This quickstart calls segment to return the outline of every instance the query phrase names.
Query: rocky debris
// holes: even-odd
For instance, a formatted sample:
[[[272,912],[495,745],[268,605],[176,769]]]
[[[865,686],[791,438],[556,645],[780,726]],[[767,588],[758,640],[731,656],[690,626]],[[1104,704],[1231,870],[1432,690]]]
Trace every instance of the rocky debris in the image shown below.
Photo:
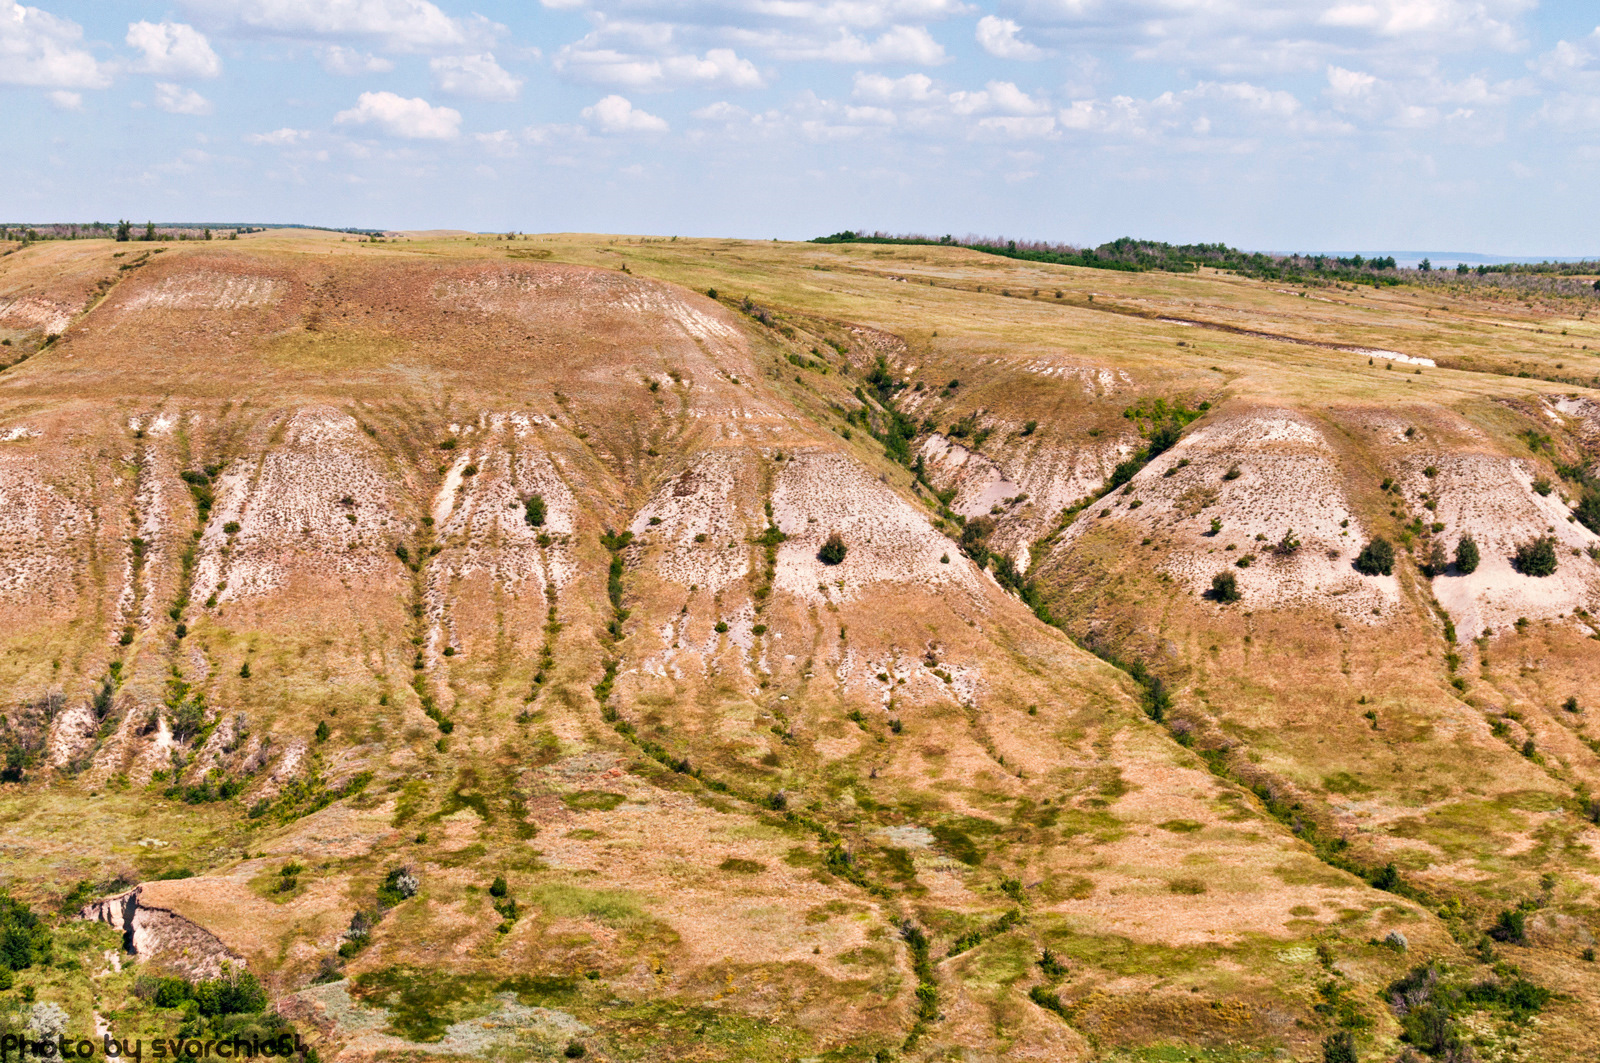
[[[243,959],[209,931],[171,910],[141,903],[142,885],[128,891],[93,902],[79,911],[77,919],[102,922],[124,934],[124,950],[145,960],[180,971],[192,979],[220,977],[226,965],[243,965]]]

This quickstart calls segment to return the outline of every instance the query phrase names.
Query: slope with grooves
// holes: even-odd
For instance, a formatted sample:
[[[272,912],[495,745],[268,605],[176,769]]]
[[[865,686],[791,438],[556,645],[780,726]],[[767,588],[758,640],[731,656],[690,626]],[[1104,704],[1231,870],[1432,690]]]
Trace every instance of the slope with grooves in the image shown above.
[[[252,727],[289,753],[328,780],[372,770],[367,791],[301,820],[245,819],[229,805],[196,806],[186,821],[227,838],[181,837],[151,871],[189,860],[216,872],[170,889],[181,904],[230,897],[200,919],[290,989],[315,971],[353,902],[400,859],[423,867],[427,897],[390,914],[352,974],[423,962],[460,974],[523,968],[602,975],[578,1007],[620,1051],[643,1033],[598,1007],[607,995],[765,1018],[815,1047],[887,1048],[908,1028],[912,982],[891,918],[912,915],[931,933],[935,958],[977,929],[984,942],[938,965],[942,1009],[917,1051],[1085,1057],[1090,1042],[1027,999],[1041,943],[1071,958],[1070,1015],[1103,1043],[1137,1045],[1175,1038],[1308,1049],[1318,1036],[1287,1017],[1308,1016],[1318,970],[1279,962],[1298,943],[1334,939],[1361,983],[1382,985],[1405,961],[1359,943],[1403,922],[1418,948],[1446,949],[1443,931],[1415,908],[1322,867],[1291,837],[1144,720],[1127,683],[1031,617],[929,527],[902,471],[831,433],[827,404],[852,402],[837,373],[791,387],[777,358],[836,338],[859,367],[876,355],[849,330],[798,318],[795,337],[745,324],[697,295],[582,268],[385,258],[380,265],[211,249],[171,254],[139,284],[192,294],[217,272],[271,276],[282,294],[238,308],[161,307],[125,289],[4,385],[7,426],[84,389],[129,395],[124,415],[166,417],[172,431],[143,439],[181,539],[196,521],[178,471],[227,457],[218,507],[201,534],[202,564],[228,550],[224,508],[239,502],[239,564],[256,552],[294,574],[201,610],[181,647],[160,619],[133,644],[124,720],[158,709],[165,670],[176,660],[217,711],[248,707]],[[604,723],[589,687],[619,657],[616,708],[641,736],[738,792],[787,791],[793,809],[838,834],[881,899],[863,894],[831,871],[826,850],[788,823],[642,759]],[[64,853],[57,816],[107,776],[46,778],[14,796],[37,851],[84,868],[133,858],[132,831],[110,831],[96,862]],[[632,526],[620,643],[610,637],[600,532]],[[370,605],[342,613],[338,569],[295,542],[354,551],[376,576]],[[913,333],[909,348],[997,401],[1012,384],[965,351],[940,355]],[[318,885],[280,903],[257,903],[256,882],[289,857],[318,860]],[[525,700],[542,640],[545,581],[557,583],[556,674],[530,709]],[[532,914],[499,936],[479,886],[503,867]],[[711,521],[657,507],[686,475],[719,485]],[[512,501],[537,484],[552,506],[550,547],[529,546]],[[410,689],[416,630],[425,677],[457,726],[443,741]],[[824,574],[813,555],[826,522],[848,528],[853,550],[841,572]],[[277,453],[287,487],[251,496],[233,470],[266,469]],[[353,514],[315,465],[363,468]],[[176,585],[176,551],[154,551],[149,564],[158,607]],[[428,543],[417,599],[393,545]],[[95,446],[121,453],[132,434],[120,416],[94,427]],[[258,695],[235,665],[253,641],[269,688]],[[782,533],[769,585],[763,543],[768,501]],[[61,685],[86,700],[105,655]],[[572,806],[611,789],[626,799],[610,811]],[[1021,896],[1024,924],[983,934]],[[131,817],[136,798],[111,792],[101,807]],[[744,564],[699,564],[712,550],[744,555]],[[290,431],[310,421],[344,426],[332,435]],[[22,444],[38,455],[61,445],[44,435]],[[764,864],[753,880],[717,861]],[[252,776],[245,803],[273,784]],[[351,352],[315,368],[317,351]],[[784,892],[806,896],[806,922]]]

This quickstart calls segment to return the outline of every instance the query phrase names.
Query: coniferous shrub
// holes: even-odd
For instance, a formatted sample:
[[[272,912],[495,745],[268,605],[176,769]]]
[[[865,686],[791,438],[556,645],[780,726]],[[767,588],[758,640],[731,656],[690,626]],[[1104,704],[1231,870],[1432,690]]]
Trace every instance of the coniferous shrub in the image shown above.
[[[1470,574],[1475,571],[1479,564],[1480,556],[1478,547],[1474,539],[1469,535],[1463,535],[1459,541],[1455,553],[1455,565],[1458,572],[1463,575]]]
[[[847,552],[847,547],[840,533],[835,531],[830,534],[817,554],[818,561],[831,566],[840,564],[845,559]]]
[[[1236,575],[1228,570],[1214,576],[1212,582],[1212,598],[1218,602],[1226,604],[1238,601],[1243,597],[1238,587]]]

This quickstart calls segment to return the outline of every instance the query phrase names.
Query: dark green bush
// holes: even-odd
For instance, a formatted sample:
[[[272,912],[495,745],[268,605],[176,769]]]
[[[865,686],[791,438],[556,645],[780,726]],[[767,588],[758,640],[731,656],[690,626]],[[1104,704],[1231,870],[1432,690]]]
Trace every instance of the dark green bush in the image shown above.
[[[1358,572],[1371,576],[1392,574],[1395,558],[1394,547],[1382,536],[1375,538],[1367,544],[1356,558],[1354,565]]]
[[[1352,1034],[1344,1029],[1327,1036],[1322,1043],[1323,1063],[1359,1063]]]
[[[817,554],[818,560],[827,565],[838,565],[845,559],[847,552],[847,547],[840,533],[835,531],[830,534]]]
[[[1236,575],[1232,572],[1224,571],[1214,576],[1212,582],[1211,597],[1216,601],[1223,604],[1241,601],[1242,595],[1239,589]]]
[[[1555,572],[1558,564],[1554,538],[1550,536],[1542,536],[1529,542],[1518,545],[1512,559],[1514,568],[1522,574],[1534,577],[1547,577]]]
[[[1464,575],[1473,573],[1479,565],[1480,557],[1478,546],[1473,538],[1469,535],[1463,535],[1458,542],[1455,554],[1455,566],[1458,572]]]

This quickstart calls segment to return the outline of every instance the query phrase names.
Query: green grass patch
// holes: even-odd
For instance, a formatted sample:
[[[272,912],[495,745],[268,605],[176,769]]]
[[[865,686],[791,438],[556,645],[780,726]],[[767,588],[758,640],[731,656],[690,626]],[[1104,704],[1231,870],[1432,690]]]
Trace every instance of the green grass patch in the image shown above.
[[[563,795],[563,801],[571,809],[585,811],[612,811],[626,800],[624,795],[606,791],[586,790]]]

